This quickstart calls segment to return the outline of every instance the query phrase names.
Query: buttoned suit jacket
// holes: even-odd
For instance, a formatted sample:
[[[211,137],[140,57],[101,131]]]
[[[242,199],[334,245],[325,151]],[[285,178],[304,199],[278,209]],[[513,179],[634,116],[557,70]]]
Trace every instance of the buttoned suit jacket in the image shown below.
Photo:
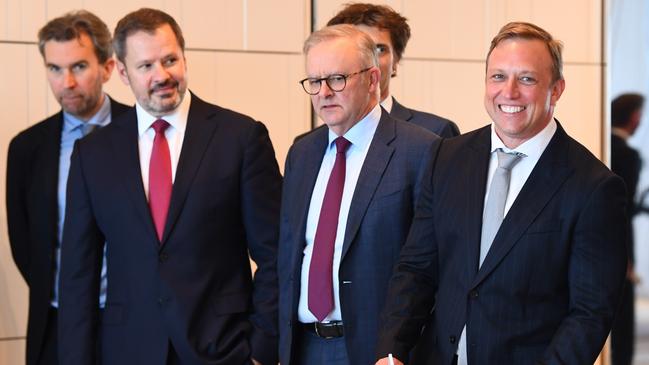
[[[63,121],[63,110],[21,132],[13,138],[9,145],[7,161],[6,192],[6,203],[9,239],[14,260],[23,278],[29,287],[29,308],[26,345],[26,364],[31,365],[36,364],[43,346],[54,282],[55,251],[58,244],[58,194],[60,150]],[[111,99],[111,119],[115,118],[130,108]]]
[[[246,116],[205,102],[191,94],[191,103],[162,242],[158,240],[143,187],[138,148],[138,132],[136,111],[132,110],[98,132],[78,142],[72,157],[62,255],[61,286],[61,305],[59,312],[60,359],[63,364],[92,364],[98,356],[104,365],[166,364],[170,343],[184,365],[203,364],[248,364],[251,355],[264,364],[276,364],[276,258],[281,180],[272,145],[265,127]],[[102,318],[98,316],[96,305],[102,244],[107,241],[107,303]],[[253,285],[248,253],[258,265]],[[95,354],[93,343],[100,336],[101,354]]]
[[[346,346],[351,364],[365,365],[374,363],[374,353],[377,332],[380,324],[379,317],[387,290],[387,284],[412,220],[421,180],[427,163],[435,154],[440,138],[422,128],[394,119],[383,110],[381,118],[365,159],[354,191],[348,216],[339,271],[339,291]],[[296,364],[290,359],[299,343],[300,330],[297,315],[307,216],[314,186],[328,142],[328,128],[319,128],[302,138],[292,146],[286,158],[278,260],[280,303],[280,361],[282,365]]]
[[[421,326],[426,325],[429,352],[427,359],[418,359],[410,363],[450,365],[457,351],[460,335],[466,323],[468,364],[590,364],[594,362],[610,330],[626,269],[625,230],[625,194],[623,182],[582,146],[567,135],[560,125],[508,212],[482,265],[478,269],[482,217],[490,153],[490,126],[443,142],[422,193],[412,228],[391,282],[385,312],[385,325],[380,336],[377,357],[385,357],[390,352],[400,359],[407,359],[408,352],[420,336]]]

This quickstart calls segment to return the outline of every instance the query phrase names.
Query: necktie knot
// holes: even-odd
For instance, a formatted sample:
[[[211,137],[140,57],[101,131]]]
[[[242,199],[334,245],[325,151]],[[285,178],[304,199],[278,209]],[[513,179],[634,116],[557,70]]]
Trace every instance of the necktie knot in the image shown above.
[[[523,155],[520,153],[515,152],[509,153],[505,152],[500,148],[496,150],[498,159],[498,168],[510,171],[520,160]]]
[[[91,133],[96,130],[99,126],[95,124],[91,124],[86,122],[87,123],[84,123],[80,126],[81,128],[82,135],[85,136]]]
[[[339,137],[334,140],[335,145],[336,143],[337,153],[345,153],[351,144],[352,143],[343,137]]]
[[[156,134],[160,134],[165,132],[165,131],[170,125],[169,123],[162,119],[158,119],[152,124],[152,128],[155,130]]]

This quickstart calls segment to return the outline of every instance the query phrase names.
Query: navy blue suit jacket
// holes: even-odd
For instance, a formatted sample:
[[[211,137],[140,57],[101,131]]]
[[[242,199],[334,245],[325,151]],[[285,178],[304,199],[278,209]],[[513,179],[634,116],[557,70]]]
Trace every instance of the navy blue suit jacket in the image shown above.
[[[452,121],[434,114],[428,113],[407,108],[401,104],[393,97],[393,103],[390,115],[395,118],[403,120],[420,126],[433,132],[439,136],[445,138],[450,138],[460,135],[459,127]]]
[[[109,126],[78,142],[72,157],[62,254],[61,287],[61,306],[59,312],[60,359],[62,364],[93,364],[97,355],[104,365],[145,364],[149,365],[166,364],[170,342],[184,364],[245,364],[251,356],[267,364],[276,363],[276,255],[281,187],[281,178],[266,128],[248,117],[204,102],[193,95],[162,242],[157,238],[144,191],[138,153],[137,115],[134,110],[113,121]],[[97,310],[101,254],[104,240],[107,244],[107,303],[101,319]],[[259,267],[252,283],[248,252]],[[101,353],[96,355],[94,342],[101,337]]]
[[[407,359],[408,352],[419,338],[422,326],[426,325],[428,344],[428,359],[419,359],[411,363],[450,365],[457,348],[461,332],[466,323],[468,364],[593,364],[606,339],[620,295],[626,268],[625,232],[625,193],[622,181],[559,127],[507,214],[482,265],[478,271],[481,227],[490,151],[490,126],[443,142],[422,193],[412,228],[391,282],[385,312],[386,322],[380,337],[377,357],[385,357],[390,352],[400,359]],[[433,317],[427,316],[434,307]]]
[[[383,305],[389,279],[413,218],[415,202],[420,190],[420,182],[428,162],[434,157],[440,138],[422,128],[394,119],[383,110],[381,118],[365,159],[353,196],[347,222],[339,271],[339,291],[347,351],[351,364],[364,365],[374,364],[374,353],[379,325],[379,316]],[[290,148],[285,166],[278,263],[280,302],[280,360],[282,365],[294,364],[291,359],[300,332],[297,314],[307,215],[314,186],[328,142],[328,128],[318,128],[298,141]]]
[[[63,123],[63,111],[60,112],[26,129],[13,138],[9,146],[7,161],[6,196],[8,230],[13,258],[19,270],[29,287],[29,307],[26,349],[26,364],[31,365],[36,364],[43,349],[54,283],[55,250],[58,244],[58,193],[60,148]],[[130,108],[111,99],[111,120]]]

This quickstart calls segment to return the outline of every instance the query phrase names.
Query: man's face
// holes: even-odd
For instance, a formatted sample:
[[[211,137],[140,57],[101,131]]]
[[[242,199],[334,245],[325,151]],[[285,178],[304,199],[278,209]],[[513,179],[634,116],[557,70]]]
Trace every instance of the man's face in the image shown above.
[[[44,46],[44,60],[48,82],[56,99],[64,111],[83,120],[88,120],[99,110],[104,100],[102,88],[103,84],[109,80],[114,64],[113,59],[107,60],[104,64],[100,64],[95,53],[94,45],[88,35],[82,32],[80,38],[61,42],[53,40],[47,41]]]
[[[351,128],[370,111],[378,103],[379,69],[372,66],[368,71],[347,77],[345,88],[339,92],[335,92],[329,88],[325,81],[321,81],[321,88],[318,94],[310,96],[315,111],[328,127],[338,135],[342,135]],[[311,48],[306,56],[306,73],[308,78],[321,78],[336,74],[348,75],[362,70],[371,66],[362,60],[354,40],[346,38],[339,38],[321,42]]]
[[[124,83],[130,86],[139,104],[150,114],[157,117],[161,117],[174,111],[180,104],[187,89],[187,81],[185,57],[170,26],[166,24],[158,28],[152,35],[143,31],[139,31],[127,37],[125,44],[126,54],[124,63],[118,62],[118,70],[120,77]]]
[[[536,135],[551,121],[556,103],[559,99],[565,87],[565,80],[552,81],[552,59],[546,45],[541,40],[529,40],[516,38],[503,41],[494,48],[487,61],[485,96],[484,103],[487,111],[494,123],[496,132],[502,141],[510,148],[514,148]]]
[[[381,74],[380,87],[381,93],[380,100],[382,101],[390,94],[389,87],[392,74],[396,72],[397,66],[399,61],[394,53],[394,50],[390,34],[387,30],[383,30],[377,27],[364,25],[355,25],[361,30],[369,35],[377,45],[379,64]]]

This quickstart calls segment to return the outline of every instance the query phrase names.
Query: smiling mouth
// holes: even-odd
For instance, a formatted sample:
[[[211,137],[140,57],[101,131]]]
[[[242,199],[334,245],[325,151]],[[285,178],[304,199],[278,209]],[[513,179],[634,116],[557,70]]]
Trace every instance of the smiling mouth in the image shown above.
[[[501,111],[508,114],[513,114],[521,112],[525,110],[527,108],[524,106],[518,106],[504,105],[500,104],[498,106]]]

